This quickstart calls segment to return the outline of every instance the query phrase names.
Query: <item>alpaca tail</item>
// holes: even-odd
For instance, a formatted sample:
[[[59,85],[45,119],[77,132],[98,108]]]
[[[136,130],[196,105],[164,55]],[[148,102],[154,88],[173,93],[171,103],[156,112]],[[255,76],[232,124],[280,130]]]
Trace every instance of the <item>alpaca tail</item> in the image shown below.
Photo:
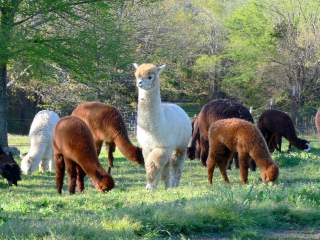
[[[121,153],[129,160],[137,163],[141,165],[144,165],[144,159],[142,153],[142,149],[133,145],[127,136],[122,136],[124,135],[120,134],[114,139],[115,146],[116,145]]]

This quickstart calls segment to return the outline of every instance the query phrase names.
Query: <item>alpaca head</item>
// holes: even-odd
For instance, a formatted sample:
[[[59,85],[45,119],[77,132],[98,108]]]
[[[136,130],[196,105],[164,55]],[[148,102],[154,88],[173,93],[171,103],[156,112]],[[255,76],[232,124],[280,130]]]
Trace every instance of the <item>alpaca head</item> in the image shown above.
[[[306,140],[302,139],[298,139],[298,147],[303,150],[307,152],[309,152],[311,149],[310,142]]]
[[[21,170],[24,175],[28,175],[32,173],[32,172],[36,170],[37,166],[37,165],[34,160],[35,159],[31,158],[27,153],[25,156],[23,156],[20,167],[21,167]]]
[[[142,89],[147,91],[152,89],[156,86],[158,81],[159,81],[159,76],[165,67],[165,65],[158,66],[151,64],[143,64],[139,65],[135,63],[132,65],[136,68],[135,74],[136,80],[136,84],[139,89]]]
[[[261,177],[263,182],[274,182],[278,177],[279,173],[279,169],[277,165],[273,163],[272,164],[267,167],[267,168],[262,171],[261,172]]]
[[[94,184],[97,190],[101,192],[103,192],[111,190],[113,187],[114,189],[115,184],[113,179],[110,175],[106,173],[102,173],[98,171],[97,170],[95,174],[96,180],[95,182],[94,180]]]
[[[21,181],[21,171],[18,165],[14,160],[12,155],[10,152],[8,155],[3,152],[1,152],[0,155],[0,163],[1,161],[0,170],[0,175],[6,179],[7,179],[8,183],[11,186],[13,184],[17,186],[17,183],[20,179]]]

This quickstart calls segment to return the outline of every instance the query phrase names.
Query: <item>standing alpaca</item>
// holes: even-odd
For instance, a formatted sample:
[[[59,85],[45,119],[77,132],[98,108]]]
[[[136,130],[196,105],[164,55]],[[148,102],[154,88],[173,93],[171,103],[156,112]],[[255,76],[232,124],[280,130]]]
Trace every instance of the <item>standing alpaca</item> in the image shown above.
[[[191,134],[191,122],[188,116],[182,108],[174,104],[166,103],[161,103],[160,90],[160,85],[159,76],[165,65],[159,67],[152,64],[143,64],[139,66],[134,64],[136,70],[135,74],[138,91],[138,108],[137,131],[137,138],[140,145],[142,146],[147,178],[146,189],[152,189],[156,188],[160,178],[164,181],[166,188],[178,186],[182,172],[188,144]]]
[[[261,172],[261,177],[264,182],[275,181],[280,173],[278,167],[272,160],[265,141],[259,129],[253,124],[244,120],[236,118],[219,120],[211,124],[209,131],[209,152],[207,161],[208,173],[208,180],[211,185],[212,183],[212,179],[215,166],[218,166],[225,182],[229,182],[226,170],[228,163],[232,156],[232,152],[238,152],[240,169],[240,178],[242,183],[247,183],[249,162],[249,156],[255,161]]]
[[[318,135],[319,139],[320,137],[320,111],[319,109],[315,117],[315,123]]]
[[[31,142],[29,151],[26,156],[24,156],[21,162],[21,169],[24,174],[30,174],[35,171],[38,166],[41,173],[42,172],[48,171],[52,172],[54,171],[53,158],[52,141],[53,135],[53,131],[56,125],[59,120],[59,116],[55,112],[47,110],[42,110],[36,114],[31,125],[29,133],[30,141]]]
[[[194,159],[196,154],[200,154],[200,160],[205,167],[208,154],[209,145],[208,144],[208,133],[210,125],[214,122],[221,119],[234,118],[238,118],[246,120],[253,123],[253,119],[249,111],[246,107],[239,103],[235,101],[227,99],[220,99],[216,100],[213,100],[203,106],[200,112],[193,122],[193,127],[192,138],[191,143],[188,149],[188,157],[192,160]],[[251,170],[255,171],[256,166],[254,161],[250,161],[250,166]],[[236,167],[238,167],[237,157],[235,153],[236,161]],[[199,148],[197,153],[196,148]]]
[[[278,149],[281,153],[281,145],[282,141],[281,140],[284,136],[289,142],[289,147],[288,151],[290,150],[292,145],[296,147],[301,150],[308,151],[310,150],[310,143],[306,140],[298,138],[295,130],[294,125],[289,115],[281,111],[275,110],[267,110],[263,112],[258,121],[258,127],[262,133],[268,145],[270,152],[274,152],[275,149]]]
[[[112,178],[104,169],[99,162],[92,135],[86,124],[79,118],[73,116],[69,116],[61,119],[58,123],[55,129],[53,142],[54,152],[54,156],[56,164],[56,184],[57,190],[61,195],[65,170],[66,167],[68,178],[68,189],[70,194],[74,194],[76,186],[77,185],[80,192],[84,191],[84,178],[86,174],[90,177],[97,190],[102,192],[110,190],[114,187],[114,182]]]
[[[7,154],[3,151],[2,147],[0,145],[0,174],[3,178],[7,179],[8,183],[11,186],[13,184],[17,186],[17,183],[20,179],[21,181],[21,171],[18,164],[15,161],[11,153]]]
[[[141,148],[134,146],[131,142],[128,136],[127,130],[123,119],[119,111],[115,108],[111,106],[102,103],[96,102],[87,102],[79,104],[72,114],[73,116],[77,116],[85,122],[91,131],[93,135],[95,144],[97,149],[97,154],[100,154],[101,147],[103,142],[106,144],[108,153],[109,167],[112,167],[114,158],[113,155],[116,145],[120,151],[127,159],[140,164],[144,164],[144,161]]]

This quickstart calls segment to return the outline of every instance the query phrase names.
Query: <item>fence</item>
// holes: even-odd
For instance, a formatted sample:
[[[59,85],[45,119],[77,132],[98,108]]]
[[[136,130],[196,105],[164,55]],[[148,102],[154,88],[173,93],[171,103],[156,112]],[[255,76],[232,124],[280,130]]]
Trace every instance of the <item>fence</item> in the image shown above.
[[[20,135],[27,136],[33,119],[17,119],[9,118],[8,121],[8,130],[9,134]],[[121,112],[122,117],[123,117],[126,124],[127,130],[130,137],[135,137],[136,135],[136,113],[132,111],[126,111],[120,110]],[[11,146],[18,147],[22,147],[29,146],[29,141],[22,137],[21,137],[16,136],[13,140],[9,138],[9,145]]]

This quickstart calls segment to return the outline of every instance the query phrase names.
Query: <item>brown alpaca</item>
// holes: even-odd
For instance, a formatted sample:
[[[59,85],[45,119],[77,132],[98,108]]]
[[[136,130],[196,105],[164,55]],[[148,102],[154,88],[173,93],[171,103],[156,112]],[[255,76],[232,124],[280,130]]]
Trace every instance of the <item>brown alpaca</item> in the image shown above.
[[[77,116],[85,122],[91,131],[93,135],[98,155],[100,154],[102,144],[104,141],[108,149],[107,148],[108,155],[109,167],[112,167],[114,159],[113,155],[116,145],[120,151],[127,159],[140,164],[143,165],[144,161],[141,148],[134,146],[131,142],[128,136],[127,130],[123,119],[119,111],[115,108],[111,106],[102,103],[96,102],[84,102],[77,106],[72,113],[73,116]]]
[[[319,139],[320,137],[320,111],[319,109],[315,117],[315,123],[318,135]]]
[[[289,142],[289,147],[288,151],[290,150],[292,145],[296,147],[301,150],[310,151],[310,143],[306,140],[298,138],[295,130],[294,125],[289,115],[281,111],[275,110],[265,110],[259,118],[258,123],[258,127],[262,133],[268,145],[270,152],[274,152],[276,149],[281,152],[282,137],[286,138]]]
[[[211,124],[216,121],[221,119],[234,118],[238,118],[246,120],[253,123],[253,119],[248,109],[243,105],[232,100],[226,99],[219,99],[217,100],[213,100],[203,106],[200,112],[193,122],[192,129],[192,138],[191,143],[188,149],[188,155],[189,159],[193,160],[197,154],[200,155],[201,162],[205,166],[208,155],[208,151],[209,147],[208,142],[208,131]],[[251,170],[255,171],[256,167],[254,161],[250,161],[250,166]],[[237,160],[235,161],[238,168]]]
[[[255,161],[261,172],[261,177],[264,182],[274,181],[277,179],[279,172],[278,166],[272,161],[268,148],[264,139],[258,128],[253,124],[247,121],[236,118],[232,118],[230,119],[218,120],[211,125],[209,131],[209,153],[207,161],[208,175],[208,180],[211,185],[212,183],[212,179],[215,166],[218,165],[218,166],[225,182],[229,182],[226,170],[228,163],[234,152],[238,152],[240,169],[240,179],[242,183],[247,183],[249,162],[249,156]]]
[[[56,165],[56,184],[57,190],[61,195],[65,170],[66,167],[68,178],[68,189],[70,194],[75,193],[76,184],[81,193],[84,189],[84,178],[87,174],[91,179],[97,190],[102,192],[110,190],[114,187],[114,180],[104,169],[99,162],[91,132],[82,120],[73,116],[69,116],[60,119],[55,128],[53,143],[54,153],[54,157]]]

